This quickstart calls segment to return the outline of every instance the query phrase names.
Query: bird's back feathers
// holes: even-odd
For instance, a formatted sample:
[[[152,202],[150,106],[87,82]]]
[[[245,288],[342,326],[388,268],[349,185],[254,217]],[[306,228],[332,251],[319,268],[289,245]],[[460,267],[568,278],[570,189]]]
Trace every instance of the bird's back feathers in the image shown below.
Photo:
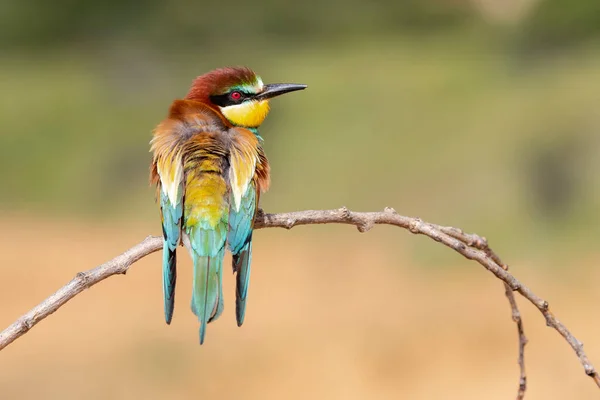
[[[250,270],[252,229],[260,191],[265,191],[269,185],[269,167],[258,137],[252,132],[244,128],[234,127],[214,109],[202,103],[189,100],[177,100],[172,105],[169,117],[156,128],[151,144],[154,155],[151,173],[152,182],[157,185],[160,197],[165,241],[163,260],[163,283],[165,303],[165,318],[169,324],[173,312],[176,271],[175,249],[180,240],[181,230],[194,264],[192,307],[200,322],[200,343],[204,341],[206,324],[217,319],[223,310],[222,277],[222,264],[227,241],[234,257],[234,267],[237,273],[236,305],[238,325],[243,322]]]

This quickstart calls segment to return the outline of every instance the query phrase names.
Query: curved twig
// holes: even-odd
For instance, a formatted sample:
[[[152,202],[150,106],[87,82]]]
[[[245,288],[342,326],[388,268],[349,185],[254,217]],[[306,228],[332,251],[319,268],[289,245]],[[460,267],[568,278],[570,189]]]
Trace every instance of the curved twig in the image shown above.
[[[425,222],[420,219],[400,215],[393,209],[387,208],[382,212],[353,212],[344,207],[336,210],[312,210],[275,214],[264,214],[261,210],[257,215],[255,229],[278,227],[289,229],[301,225],[342,223],[356,226],[360,232],[366,232],[377,224],[388,224],[406,229],[415,234],[422,234],[453,249],[468,259],[475,260],[504,283],[506,295],[511,306],[512,317],[517,326],[519,338],[519,354],[520,378],[517,399],[522,399],[526,389],[526,379],[524,363],[524,347],[527,342],[523,329],[523,325],[513,292],[516,291],[528,300],[544,315],[547,325],[557,331],[572,347],[584,368],[586,374],[600,387],[600,377],[583,350],[583,345],[549,310],[548,302],[540,298],[508,272],[508,268],[489,247],[486,239],[474,234],[467,234],[456,228],[442,226]],[[108,262],[85,272],[80,272],[66,285],[24,315],[0,333],[0,351],[26,333],[39,322],[57,310],[68,301],[84,290],[113,275],[126,273],[131,265],[145,256],[157,251],[162,247],[162,238],[149,236],[145,240]]]

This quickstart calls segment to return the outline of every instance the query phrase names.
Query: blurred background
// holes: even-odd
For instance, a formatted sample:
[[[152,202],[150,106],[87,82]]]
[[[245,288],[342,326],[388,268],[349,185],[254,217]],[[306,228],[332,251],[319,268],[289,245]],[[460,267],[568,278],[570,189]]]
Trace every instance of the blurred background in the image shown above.
[[[272,112],[261,130],[273,170],[271,191],[260,200],[268,212],[346,207],[363,212],[393,207],[400,213],[485,235],[516,276],[551,303],[552,309],[583,343],[590,359],[600,368],[600,318],[597,312],[600,278],[600,2],[593,0],[413,0],[262,2],[144,1],[3,0],[0,6],[0,322],[3,328],[81,271],[108,260],[150,234],[161,234],[153,190],[148,185],[149,143],[152,129],[165,116],[171,100],[184,96],[193,78],[218,66],[247,64],[267,82],[302,82],[310,88],[272,101]],[[225,273],[226,312],[209,329],[204,347],[197,344],[197,323],[189,309],[191,264],[181,250],[176,315],[170,328],[163,323],[160,254],[151,255],[134,266],[125,277],[113,277],[81,295],[4,351],[0,358],[0,391],[2,399],[162,399],[167,398],[330,399],[506,399],[515,397],[518,379],[516,330],[500,283],[482,267],[429,240],[391,227],[378,227],[363,236],[349,226],[309,226],[288,230],[259,230],[255,236],[253,273],[246,324],[238,330],[233,312],[234,278]],[[531,305],[519,299],[529,340],[526,357],[529,386],[526,399],[593,399],[599,393],[568,346]]]

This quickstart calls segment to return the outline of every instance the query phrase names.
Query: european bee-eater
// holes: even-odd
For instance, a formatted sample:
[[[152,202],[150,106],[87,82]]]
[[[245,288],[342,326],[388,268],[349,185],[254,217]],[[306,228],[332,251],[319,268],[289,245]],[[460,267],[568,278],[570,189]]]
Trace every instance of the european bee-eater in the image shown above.
[[[217,69],[196,78],[185,98],[173,101],[167,118],[155,128],[151,142],[153,157],[151,168],[151,182],[157,186],[157,200],[160,204],[163,235],[163,291],[165,320],[169,325],[173,317],[176,277],[176,249],[180,243],[187,248],[193,261],[193,288],[191,306],[200,323],[200,345],[204,342],[207,324],[217,319],[223,311],[222,266],[226,244],[233,255],[233,270],[236,275],[236,316],[238,327],[243,324],[248,292],[252,251],[252,233],[260,196],[270,185],[270,167],[262,147],[263,140],[257,130],[269,112],[269,99],[282,94],[304,89],[307,85],[295,84],[263,84],[262,79],[247,67]]]

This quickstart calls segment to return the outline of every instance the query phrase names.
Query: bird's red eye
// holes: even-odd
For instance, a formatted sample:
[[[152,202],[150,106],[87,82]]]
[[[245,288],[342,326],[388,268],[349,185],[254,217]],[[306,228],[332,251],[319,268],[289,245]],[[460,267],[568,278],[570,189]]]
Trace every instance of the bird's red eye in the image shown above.
[[[231,99],[236,100],[242,99],[241,98],[242,96],[240,92],[236,91],[235,91],[230,94]]]

